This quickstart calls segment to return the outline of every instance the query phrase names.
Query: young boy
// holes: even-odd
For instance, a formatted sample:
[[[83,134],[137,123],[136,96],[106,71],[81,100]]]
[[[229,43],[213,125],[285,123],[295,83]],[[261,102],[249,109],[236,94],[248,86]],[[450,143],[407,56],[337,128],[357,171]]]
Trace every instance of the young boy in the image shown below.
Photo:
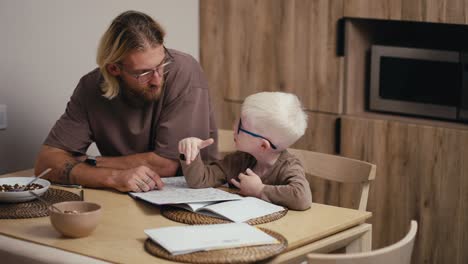
[[[307,210],[311,205],[312,199],[309,185],[301,162],[286,150],[304,134],[307,126],[307,115],[303,110],[300,102],[295,95],[281,92],[261,92],[247,97],[242,105],[241,114],[234,127],[234,139],[237,151],[228,155],[221,160],[204,165],[199,154],[200,150],[212,144],[214,139],[203,140],[192,137],[181,140],[178,147],[181,154],[181,166],[187,182],[191,188],[218,187],[228,182],[239,188],[242,195],[253,196],[275,204],[281,205],[294,210]]]

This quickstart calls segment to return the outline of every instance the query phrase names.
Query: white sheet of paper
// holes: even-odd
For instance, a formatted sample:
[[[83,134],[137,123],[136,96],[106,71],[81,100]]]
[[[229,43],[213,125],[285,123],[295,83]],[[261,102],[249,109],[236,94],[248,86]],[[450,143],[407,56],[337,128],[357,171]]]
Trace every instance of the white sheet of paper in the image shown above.
[[[167,227],[152,229],[148,229],[144,231],[152,240],[162,246],[172,254],[177,255],[200,251],[204,251],[225,248],[230,248],[257,245],[272,244],[279,243],[279,241],[257,228],[244,223],[231,223],[227,224],[203,225]]]

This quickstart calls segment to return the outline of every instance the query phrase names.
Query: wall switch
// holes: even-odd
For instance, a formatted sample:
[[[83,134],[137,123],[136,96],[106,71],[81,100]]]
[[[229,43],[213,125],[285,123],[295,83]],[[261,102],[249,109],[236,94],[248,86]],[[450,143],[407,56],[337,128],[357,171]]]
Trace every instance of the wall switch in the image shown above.
[[[3,104],[0,104],[0,130],[5,129],[6,129],[8,125],[7,122],[7,106]]]

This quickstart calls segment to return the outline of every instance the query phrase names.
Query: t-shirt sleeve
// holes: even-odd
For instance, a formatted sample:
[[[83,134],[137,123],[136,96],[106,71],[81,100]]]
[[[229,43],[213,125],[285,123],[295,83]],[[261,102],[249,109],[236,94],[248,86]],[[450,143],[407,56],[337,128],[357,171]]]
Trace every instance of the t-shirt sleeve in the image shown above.
[[[311,207],[312,197],[310,187],[305,175],[302,165],[298,162],[287,162],[280,174],[279,184],[275,185],[266,185],[263,190],[260,197],[261,199],[280,205],[288,207],[289,209],[298,210],[305,210]]]
[[[190,165],[186,165],[186,162],[182,160],[180,161],[182,169],[188,185],[192,188],[203,188],[220,186],[234,178],[236,178],[241,171],[244,172],[249,167],[251,159],[249,159],[249,155],[241,152],[235,152],[227,155],[221,160],[211,162],[205,165],[198,154],[196,158]]]
[[[188,137],[196,137],[202,139],[207,139],[214,136],[215,143],[206,148],[202,149],[201,154],[203,160],[215,160],[217,157],[217,127],[213,124],[212,109],[209,99],[209,93],[207,83],[201,68],[194,59],[189,65],[184,65],[179,69],[168,77],[168,84],[166,94],[164,99],[160,117],[156,127],[155,140],[155,151],[157,154],[170,159],[178,159],[178,142],[182,139]]]
[[[180,161],[181,167],[186,180],[189,187],[194,188],[204,188],[221,186],[222,184],[226,183],[226,174],[225,169],[221,164],[217,163],[206,165],[204,164],[199,155],[198,154],[196,158],[190,165],[186,165],[186,162],[183,160]]]
[[[48,135],[44,143],[46,145],[76,153],[85,154],[87,149],[92,142],[90,130],[87,115],[84,95],[83,78],[78,84],[71,97],[67,105],[65,112],[55,124]]]

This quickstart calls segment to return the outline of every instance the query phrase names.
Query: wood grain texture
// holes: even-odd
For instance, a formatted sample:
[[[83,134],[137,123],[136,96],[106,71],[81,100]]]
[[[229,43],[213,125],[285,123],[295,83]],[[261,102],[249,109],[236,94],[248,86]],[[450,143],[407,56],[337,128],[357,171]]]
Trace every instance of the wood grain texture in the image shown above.
[[[399,0],[346,0],[344,6],[344,16],[351,17],[400,20],[446,23],[463,24],[468,24],[468,0],[413,0],[409,1]]]
[[[305,135],[290,148],[293,148],[311,150],[324,153],[335,154],[336,146],[337,142],[335,136],[336,124],[338,117],[337,115],[314,113],[308,112],[308,128]],[[357,209],[360,203],[361,191],[362,189],[360,184],[346,183],[341,183],[322,179],[311,175],[307,175],[307,178],[310,184],[314,202],[343,207]]]
[[[305,136],[292,147],[334,154],[336,144],[334,136],[335,121],[341,113],[361,116],[345,116],[341,132],[342,154],[349,157],[368,161],[377,165],[376,181],[371,187],[369,207],[374,213],[374,248],[383,247],[395,242],[405,234],[404,228],[413,217],[420,222],[420,232],[416,241],[414,263],[468,263],[468,254],[464,249],[468,243],[468,233],[464,228],[468,223],[468,164],[468,139],[466,126],[447,122],[435,122],[422,119],[365,113],[362,85],[366,78],[359,71],[364,68],[364,60],[354,59],[345,66],[343,58],[336,57],[336,21],[343,16],[381,19],[468,24],[468,0],[316,0],[312,1],[304,0],[243,0],[200,0],[201,61],[209,82],[219,128],[232,129],[232,124],[239,112],[241,102],[246,96],[259,91],[287,91],[296,93],[309,111],[309,127]],[[355,207],[359,189],[317,179],[310,179],[314,201],[346,207]],[[355,52],[359,45],[368,42],[365,37],[354,39],[355,43],[347,48]],[[348,91],[343,91],[341,87],[345,80]],[[356,90],[348,90],[353,85]]]
[[[295,148],[302,149],[311,150],[319,152],[331,154],[335,153],[336,145],[335,134],[336,124],[338,115],[317,113],[311,112],[307,112],[308,116],[308,127],[303,137],[299,139],[296,143],[291,146],[291,148]]]
[[[377,176],[372,185],[369,197],[368,209],[374,214],[370,221],[373,225],[373,248],[380,248],[396,242],[405,234],[407,223],[412,219],[417,220],[420,225],[412,263],[468,263],[468,254],[466,247],[468,240],[466,229],[468,222],[468,202],[467,157],[468,131],[410,124],[399,122],[351,117],[344,117],[342,123],[342,154],[347,157],[364,160],[377,165]]]
[[[296,0],[219,1],[213,0],[201,0],[200,7],[201,63],[206,72],[212,96],[215,100],[215,105],[221,98],[240,102],[248,95],[261,91],[285,91],[297,94],[307,109],[331,113],[341,113],[341,77],[343,73],[342,58],[336,57],[337,37],[336,29],[338,20],[343,14],[343,0],[320,0],[316,1]]]
[[[349,20],[345,22],[345,29],[346,39],[345,43],[344,80],[344,101],[343,114],[361,114],[366,110],[365,107],[366,104],[365,99],[365,89],[363,89],[368,81],[366,74],[366,65],[369,60],[369,49],[373,41],[372,39],[374,28],[368,23],[360,21],[353,21]]]
[[[200,36],[200,41],[201,45],[200,52],[200,61],[208,81],[211,100],[215,113],[215,117],[218,127],[225,127],[221,123],[224,111],[223,102],[224,104],[224,91],[226,90],[227,82],[227,77],[224,56],[224,46],[225,40],[221,32],[224,31],[224,26],[226,22],[224,18],[226,12],[225,9],[224,1],[209,1],[209,4],[204,4],[200,3],[200,25],[201,29]],[[205,48],[206,43],[210,43],[209,48]]]
[[[366,211],[368,198],[369,182],[375,179],[376,166],[372,164],[360,160],[352,159],[340,156],[305,150],[291,148],[287,150],[302,162],[306,175],[309,177],[313,176],[332,181],[348,184],[358,184],[360,189],[359,202],[356,207],[362,211]]]
[[[401,10],[402,0],[346,0],[344,6],[344,16],[349,17],[375,18],[388,19],[401,19]]]

